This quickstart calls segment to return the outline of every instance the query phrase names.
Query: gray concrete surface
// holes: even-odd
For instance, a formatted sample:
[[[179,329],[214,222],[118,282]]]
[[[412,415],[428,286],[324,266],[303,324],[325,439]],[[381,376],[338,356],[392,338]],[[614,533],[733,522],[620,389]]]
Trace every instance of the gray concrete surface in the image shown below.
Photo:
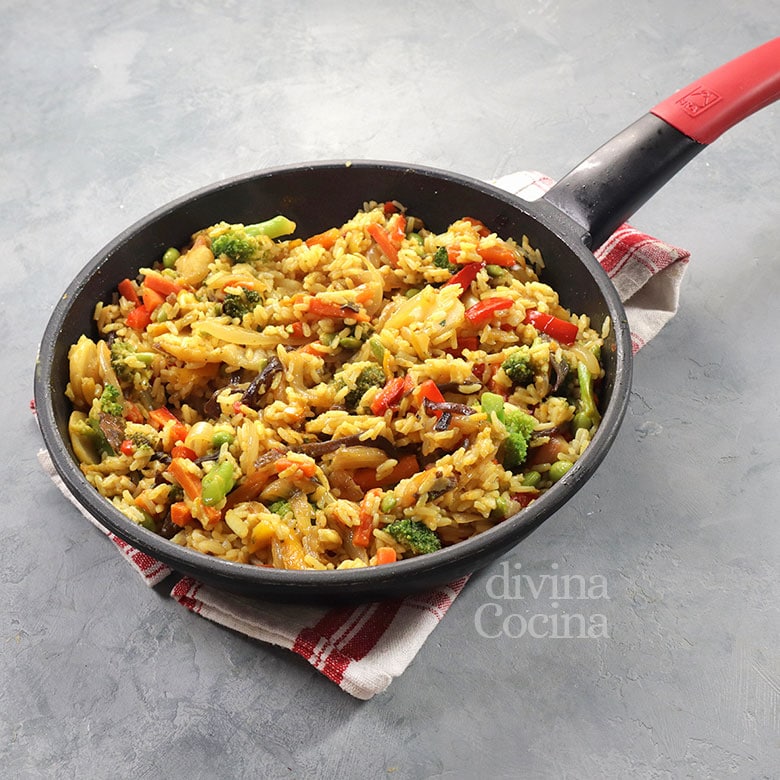
[[[344,157],[406,160],[487,178],[530,167],[557,176],[677,87],[777,33],[778,7],[775,0],[635,3],[492,0],[429,2],[126,2],[5,0],[0,55],[0,216],[3,240],[0,318],[6,335],[2,400],[4,480],[0,554],[2,636],[0,640],[0,775],[11,778],[486,777],[777,777],[780,764],[780,672],[778,555],[780,551],[777,327],[780,268],[778,110],[771,106],[723,136],[638,213],[633,223],[693,252],[678,317],[638,356],[630,409],[616,444],[589,486],[505,560],[539,585],[545,575],[579,575],[602,584],[599,597],[555,602],[549,591],[496,601],[488,585],[504,564],[497,562],[473,579],[404,675],[370,703],[354,701],[296,657],[220,629],[137,582],[106,541],[66,503],[35,462],[40,440],[29,407],[37,344],[57,296],[86,261],[118,232],[159,205],[219,178],[277,164]],[[578,615],[607,625],[607,638],[536,638],[487,620],[479,631],[480,606],[496,602],[506,615]]]

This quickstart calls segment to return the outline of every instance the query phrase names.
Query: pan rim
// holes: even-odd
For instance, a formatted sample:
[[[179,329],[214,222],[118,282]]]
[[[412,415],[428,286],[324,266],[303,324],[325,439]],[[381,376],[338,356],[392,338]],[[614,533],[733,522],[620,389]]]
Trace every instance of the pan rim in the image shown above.
[[[530,203],[488,182],[437,168],[383,160],[328,160],[293,164],[247,172],[215,182],[174,199],[143,216],[106,244],[82,267],[55,304],[41,340],[35,369],[34,393],[40,431],[56,471],[80,506],[105,529],[183,574],[197,577],[200,570],[221,584],[216,586],[280,601],[299,600],[301,596],[344,596],[361,600],[374,597],[402,579],[413,593],[415,579],[428,583],[438,572],[455,568],[467,573],[490,561],[487,550],[496,550],[495,558],[518,544],[521,540],[570,500],[598,468],[614,441],[627,408],[632,369],[631,341],[625,311],[615,288],[602,267],[583,243],[579,226],[547,202]],[[504,201],[509,207],[523,211],[567,245],[587,269],[597,285],[612,319],[616,349],[612,395],[597,432],[582,457],[562,480],[528,507],[476,536],[428,555],[409,558],[388,566],[326,571],[291,571],[271,569],[223,560],[180,546],[134,523],[89,485],[59,434],[51,394],[54,351],[60,330],[79,292],[127,241],[168,214],[205,197],[250,181],[309,170],[321,170],[336,167],[374,168],[399,171],[462,184]]]

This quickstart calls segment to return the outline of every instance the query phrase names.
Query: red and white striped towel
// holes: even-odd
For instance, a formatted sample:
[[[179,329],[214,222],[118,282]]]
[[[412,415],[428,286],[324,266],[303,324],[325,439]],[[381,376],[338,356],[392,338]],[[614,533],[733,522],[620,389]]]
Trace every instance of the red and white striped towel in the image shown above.
[[[222,592],[185,577],[175,583],[170,596],[193,612],[258,640],[292,650],[348,693],[360,699],[368,699],[386,689],[393,679],[403,673],[466,583],[467,577],[429,593],[394,601],[335,608],[274,604]],[[623,225],[595,254],[609,275],[626,306],[635,352],[652,339],[677,310],[680,285],[690,253]],[[134,548],[100,526],[71,495],[56,472],[45,449],[38,454],[43,467],[68,498],[94,524],[104,532],[149,586],[154,586],[173,573],[168,567]],[[536,172],[521,172],[501,178],[495,184],[528,200],[538,199],[554,181]]]

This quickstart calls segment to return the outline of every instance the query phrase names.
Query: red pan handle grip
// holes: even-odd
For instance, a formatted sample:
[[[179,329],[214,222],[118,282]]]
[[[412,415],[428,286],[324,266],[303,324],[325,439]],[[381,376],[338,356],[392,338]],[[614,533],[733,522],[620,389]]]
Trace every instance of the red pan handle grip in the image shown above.
[[[633,215],[649,198],[713,140],[746,117],[780,98],[780,38],[776,38],[719,68],[662,102],[593,153],[565,176],[545,194],[544,199],[584,228],[583,241],[593,248],[600,246],[619,225]]]
[[[780,99],[780,36],[742,55],[695,81],[655,106],[650,112],[700,144],[709,144],[730,128],[753,113]]]

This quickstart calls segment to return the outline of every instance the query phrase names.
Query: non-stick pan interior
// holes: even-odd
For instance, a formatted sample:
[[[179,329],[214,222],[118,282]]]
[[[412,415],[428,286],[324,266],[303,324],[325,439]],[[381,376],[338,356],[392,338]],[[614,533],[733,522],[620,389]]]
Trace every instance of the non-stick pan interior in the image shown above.
[[[623,312],[611,285],[567,219],[546,203],[530,205],[489,185],[449,173],[388,163],[359,162],[309,165],[250,174],[210,187],[167,205],[121,234],[83,269],[57,305],[42,343],[36,377],[36,399],[44,438],[60,475],[93,515],[120,536],[187,573],[234,591],[285,599],[378,598],[426,588],[461,575],[510,549],[573,494],[595,469],[611,443],[624,411],[630,377],[630,349]],[[570,474],[532,506],[488,532],[430,556],[399,562],[406,574],[390,578],[375,569],[346,572],[277,572],[216,560],[176,546],[130,522],[111,507],[83,480],[70,450],[66,426],[71,409],[64,393],[68,378],[68,349],[83,333],[96,337],[92,315],[96,301],[108,301],[120,281],[157,260],[168,246],[182,246],[196,230],[220,220],[251,223],[282,213],[297,223],[296,235],[302,238],[348,220],[368,200],[398,200],[431,229],[444,231],[449,223],[463,216],[477,217],[503,237],[528,238],[531,244],[541,250],[546,265],[542,279],[556,289],[564,306],[589,315],[597,328],[608,315],[616,323],[602,356],[607,374],[599,393],[604,422],[587,452]]]

